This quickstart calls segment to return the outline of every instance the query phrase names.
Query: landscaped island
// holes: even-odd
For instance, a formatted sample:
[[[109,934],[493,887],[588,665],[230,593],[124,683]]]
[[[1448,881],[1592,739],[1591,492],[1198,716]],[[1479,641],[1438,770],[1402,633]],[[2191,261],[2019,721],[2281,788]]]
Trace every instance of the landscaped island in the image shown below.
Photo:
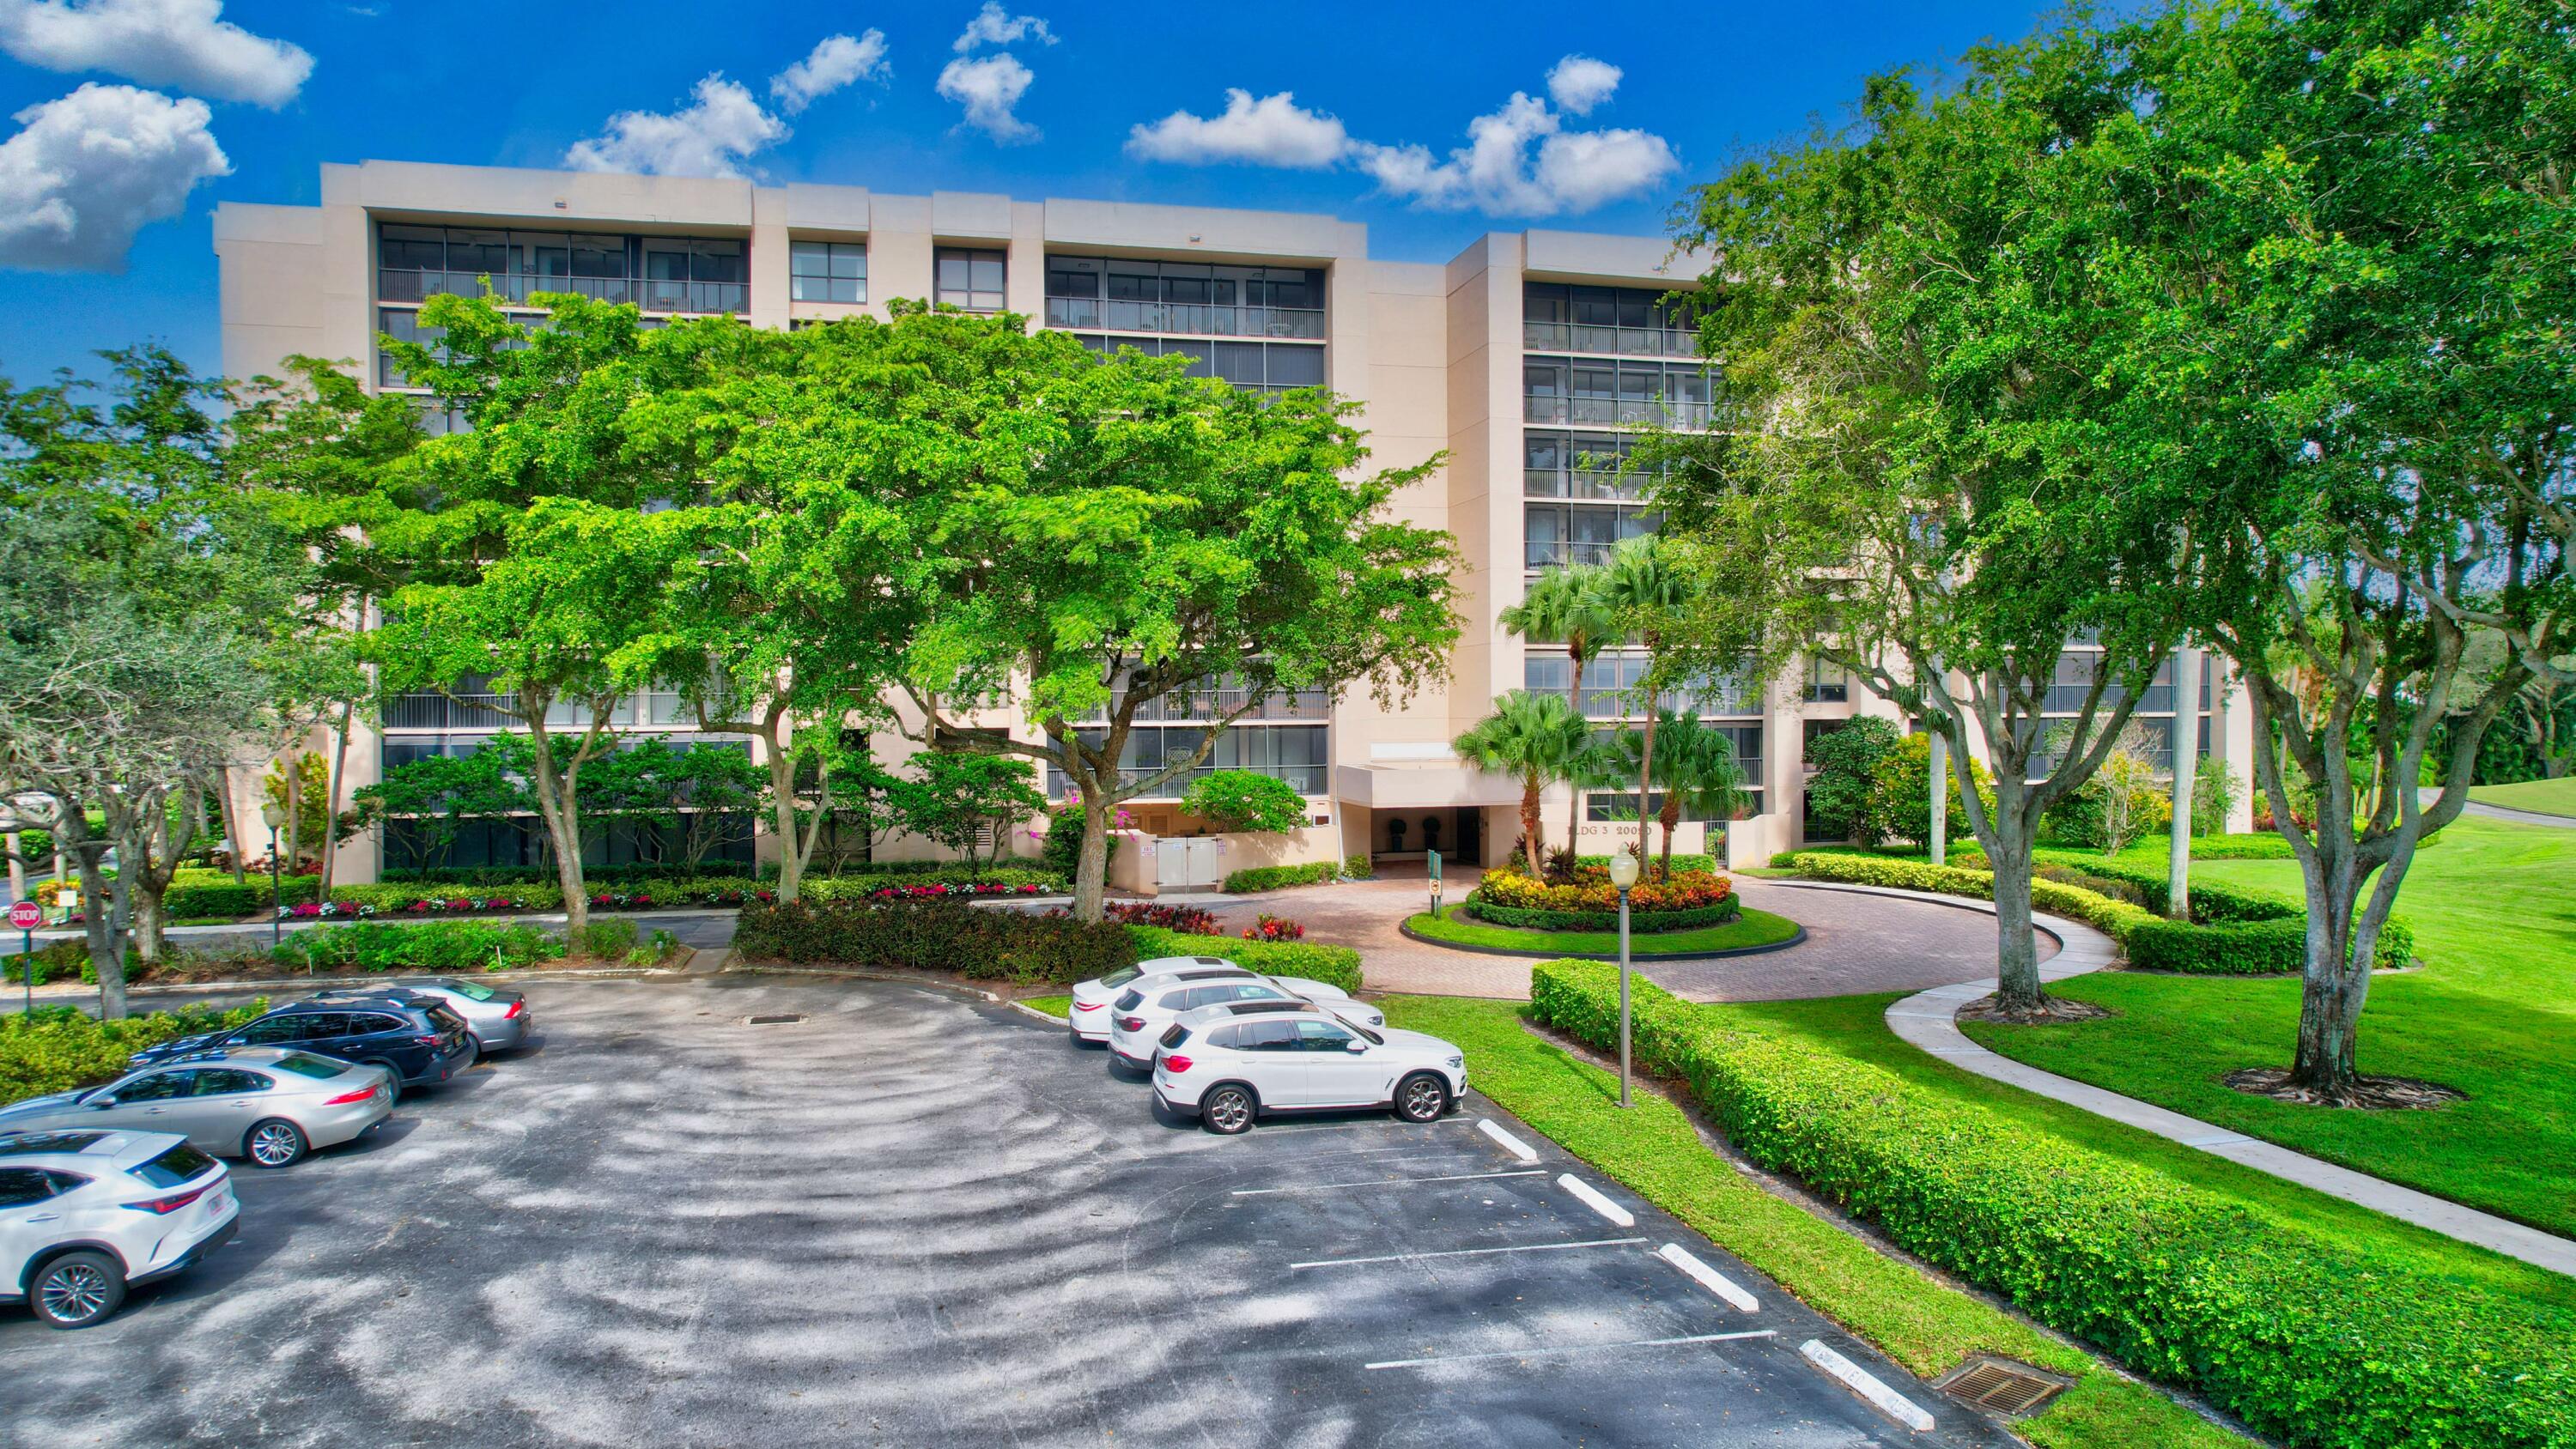
[[[1565,880],[1543,880],[1506,868],[1490,869],[1465,901],[1433,913],[1417,913],[1405,925],[1409,934],[1434,942],[1487,950],[1558,955],[1607,955],[1618,950],[1619,902],[1605,866],[1580,863]],[[1632,950],[1641,956],[1711,955],[1769,947],[1796,940],[1801,927],[1781,916],[1744,908],[1729,877],[1705,866],[1675,870],[1662,880],[1637,884],[1628,895]]]

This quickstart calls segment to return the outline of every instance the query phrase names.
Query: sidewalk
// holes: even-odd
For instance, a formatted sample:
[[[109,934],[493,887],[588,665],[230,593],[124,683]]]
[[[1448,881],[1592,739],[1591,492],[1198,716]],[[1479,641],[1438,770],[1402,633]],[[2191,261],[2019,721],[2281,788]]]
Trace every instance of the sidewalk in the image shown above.
[[[1957,1028],[1954,1016],[1961,1008],[1994,992],[1996,982],[1988,978],[1939,987],[1901,999],[1888,1007],[1884,1019],[1898,1037],[1964,1071],[2049,1098],[2426,1229],[2560,1273],[2576,1276],[2576,1242],[2315,1158],[2135,1099],[2010,1060],[1975,1043]],[[2082,923],[2034,913],[2034,922],[2059,937],[2065,947],[2039,970],[2044,982],[2101,970],[2116,960],[2116,947],[2105,935]]]

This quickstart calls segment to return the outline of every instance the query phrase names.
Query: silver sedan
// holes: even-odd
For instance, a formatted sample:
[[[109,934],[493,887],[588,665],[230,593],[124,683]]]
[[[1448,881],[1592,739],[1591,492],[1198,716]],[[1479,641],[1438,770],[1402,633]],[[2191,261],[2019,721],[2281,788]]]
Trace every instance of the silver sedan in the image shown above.
[[[30,1099],[0,1109],[0,1132],[121,1128],[184,1134],[193,1147],[215,1155],[243,1157],[262,1169],[288,1166],[311,1150],[352,1140],[386,1120],[395,1099],[386,1070],[282,1047],[234,1047],[153,1066],[97,1088]]]

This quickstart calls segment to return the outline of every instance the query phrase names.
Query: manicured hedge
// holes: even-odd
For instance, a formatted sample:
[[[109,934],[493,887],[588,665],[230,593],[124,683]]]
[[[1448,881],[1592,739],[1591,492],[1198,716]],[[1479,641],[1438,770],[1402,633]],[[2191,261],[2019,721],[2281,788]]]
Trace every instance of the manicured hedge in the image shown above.
[[[1292,887],[1334,882],[1342,868],[1332,861],[1290,865],[1246,868],[1232,872],[1225,876],[1220,889],[1227,893],[1253,893]]]
[[[1137,929],[1110,922],[1083,924],[1059,913],[1035,914],[1011,909],[978,909],[957,900],[870,902],[825,899],[746,906],[740,915],[734,946],[746,957],[797,963],[945,972],[970,979],[1004,979],[1027,983],[1072,983],[1106,974],[1138,960]]]
[[[2576,1313],[2377,1262],[2299,1228],[2258,1217],[2231,1200],[1916,1086],[1893,1072],[1735,1024],[1721,1024],[1647,983],[1636,984],[1632,1043],[1645,1071],[1682,1078],[1740,1151],[1879,1225],[1900,1246],[2013,1302],[2045,1324],[2096,1342],[2149,1375],[2188,1386],[2261,1432],[2300,1449],[2545,1449],[2576,1443]],[[1603,1050],[1616,1050],[1616,970],[1565,960],[1536,967],[1531,1006],[1537,1019]]]
[[[2081,920],[2111,937],[2135,967],[2195,974],[2238,975],[2297,973],[2303,969],[2305,916],[2293,906],[2291,916],[2253,920],[2229,919],[2209,925],[2171,922],[2147,909],[2060,882],[2034,878],[2032,892],[2035,909]],[[1873,855],[1810,850],[1778,853],[1771,863],[1809,878],[1992,899],[1992,874],[1985,870]],[[2406,922],[2392,917],[2383,927],[2373,961],[2380,970],[2405,965],[2411,958],[2415,941]],[[2220,910],[2280,909],[2278,900],[2241,892],[2219,892]]]
[[[476,972],[523,968],[567,955],[563,938],[532,926],[507,922],[466,920],[403,924],[364,922],[341,926],[316,927],[291,933],[273,950],[274,959],[286,966],[332,970]],[[634,946],[632,922],[615,922],[624,929],[623,947],[630,951]],[[611,954],[623,955],[611,940]]]
[[[2204,924],[2232,921],[2261,921],[2303,918],[2301,904],[2268,893],[2194,879],[2189,887],[2191,920]],[[2033,853],[2036,861],[2059,864],[2129,885],[2143,894],[2145,908],[2162,915],[2170,900],[2169,881],[2164,871],[2143,869],[2094,855],[2043,850]]]
[[[1722,868],[1713,855],[1705,853],[1676,853],[1670,858],[1670,871],[1676,875],[1695,872],[1716,873]],[[1607,855],[1581,855],[1575,858],[1579,867],[1596,867],[1606,869],[1611,857]],[[1562,859],[1561,852],[1556,852],[1553,858]],[[1657,863],[1650,859],[1649,865]]]
[[[1546,931],[1615,931],[1620,923],[1617,911],[1574,911],[1514,908],[1498,905],[1471,894],[1464,907],[1469,915],[1503,926]],[[1741,916],[1741,901],[1731,895],[1715,905],[1688,909],[1630,913],[1631,933],[1652,934],[1695,929],[1727,923]]]
[[[1224,958],[1252,971],[1320,981],[1356,993],[1362,985],[1361,956],[1353,947],[1302,942],[1265,942],[1186,934],[1155,927],[1138,925],[1127,927],[1135,941],[1139,960],[1165,956],[1209,955]]]
[[[70,1006],[39,1006],[31,1016],[12,1013],[0,1017],[0,1104],[110,1081],[123,1073],[132,1054],[176,1037],[226,1029],[256,1019],[268,1010],[268,1000],[261,998],[229,1011],[198,1007],[134,1015],[118,1021],[101,1022]]]

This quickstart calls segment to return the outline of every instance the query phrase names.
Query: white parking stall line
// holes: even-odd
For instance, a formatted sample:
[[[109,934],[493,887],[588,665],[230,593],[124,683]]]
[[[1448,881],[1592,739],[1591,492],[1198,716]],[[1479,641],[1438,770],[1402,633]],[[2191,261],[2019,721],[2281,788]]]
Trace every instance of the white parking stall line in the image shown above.
[[[1536,1162],[1538,1154],[1534,1149],[1512,1134],[1499,1127],[1489,1119],[1479,1119],[1476,1124],[1479,1130],[1524,1162]]]
[[[1630,1227],[1635,1225],[1634,1213],[1617,1204],[1588,1184],[1570,1174],[1558,1176],[1557,1183],[1615,1226]]]
[[[1759,1311],[1759,1304],[1754,1296],[1678,1244],[1668,1243],[1659,1250],[1658,1255],[1674,1265],[1722,1299],[1743,1312],[1754,1313]]]
[[[1236,1197],[1375,1187],[1401,1187],[1419,1184],[1437,1183],[1544,1175],[1544,1168],[1507,1171],[1419,1177],[1394,1177],[1360,1181],[1303,1185],[1260,1189],[1234,1190],[1231,1195]]]
[[[1580,1344],[1429,1358],[1374,1362],[1363,1365],[1368,1370],[1418,1368],[1503,1359],[1520,1359],[1537,1356],[1679,1346],[1777,1337],[1775,1330],[1755,1330],[1728,1333],[1598,1344]]]
[[[1929,1432],[1936,1424],[1930,1414],[1836,1351],[1817,1340],[1810,1339],[1800,1347],[1801,1355],[1869,1404],[1898,1423],[1917,1432]]]
[[[1647,1240],[1641,1237],[1620,1238],[1563,1243],[1532,1244],[1507,1247],[1403,1253],[1331,1260],[1318,1260],[1290,1263],[1291,1271],[1313,1268],[1362,1265],[1460,1257],[1593,1248],[1639,1244]]]
[[[1391,1123],[1382,1119],[1367,1119],[1344,1122],[1297,1125],[1264,1125],[1256,1136],[1264,1138],[1293,1134],[1351,1130],[1367,1128],[1385,1129],[1390,1127],[1419,1126],[1427,1127],[1465,1125],[1467,1118],[1451,1117],[1424,1123]]]

